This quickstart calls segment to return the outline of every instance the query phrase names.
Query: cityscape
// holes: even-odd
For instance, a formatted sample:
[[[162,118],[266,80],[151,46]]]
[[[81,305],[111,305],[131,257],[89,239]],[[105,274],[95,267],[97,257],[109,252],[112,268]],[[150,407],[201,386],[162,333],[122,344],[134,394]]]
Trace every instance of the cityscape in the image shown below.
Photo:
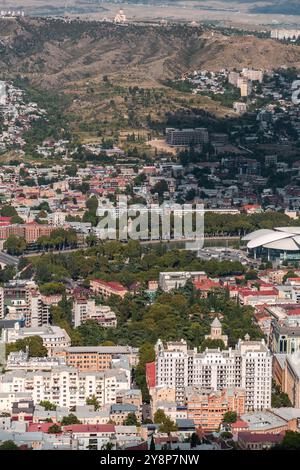
[[[32,3],[0,5],[0,450],[99,451],[100,463],[132,465],[139,460],[118,461],[118,455],[152,455],[154,464],[200,464],[184,458],[201,455],[239,455],[300,449],[300,37],[299,14],[291,8],[283,11],[273,1],[274,10],[252,12],[243,4],[240,15],[235,10],[241,2],[211,2],[206,19],[201,17],[203,7],[177,2],[172,6],[157,2],[113,2],[53,4],[53,8],[39,1],[36,14]],[[235,15],[219,17],[222,9]],[[195,9],[195,19],[186,17]]]

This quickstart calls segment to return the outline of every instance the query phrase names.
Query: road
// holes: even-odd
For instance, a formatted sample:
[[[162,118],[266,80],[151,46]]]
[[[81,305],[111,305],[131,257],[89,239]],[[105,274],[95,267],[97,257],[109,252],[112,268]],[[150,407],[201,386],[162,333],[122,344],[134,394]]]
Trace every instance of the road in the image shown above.
[[[86,245],[82,246],[76,248],[60,250],[51,250],[47,251],[43,250],[39,251],[35,251],[31,253],[25,253],[22,257],[30,257],[39,256],[43,254],[54,254],[74,252],[84,249],[86,249],[89,247]],[[183,240],[179,239],[173,239],[169,240],[154,240],[140,241],[141,245],[148,245],[164,243],[177,243],[194,242],[194,239],[187,239]],[[240,240],[240,236],[221,236],[217,237],[205,237],[205,241],[217,240],[215,241],[225,240],[223,241],[230,240],[235,241]]]

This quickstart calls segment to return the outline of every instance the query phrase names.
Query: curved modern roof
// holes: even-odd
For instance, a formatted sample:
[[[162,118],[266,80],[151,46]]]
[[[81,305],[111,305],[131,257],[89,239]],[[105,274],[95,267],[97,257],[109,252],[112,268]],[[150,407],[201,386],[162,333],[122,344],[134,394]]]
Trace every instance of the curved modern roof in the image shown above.
[[[248,241],[247,246],[250,249],[261,247],[278,250],[289,251],[295,251],[300,250],[300,227],[277,227],[273,230],[263,229],[261,230],[257,230],[247,235],[243,240]]]
[[[296,251],[300,249],[299,245],[292,239],[294,238],[286,238],[280,240],[265,244],[264,247],[270,249],[274,249],[290,251]]]
[[[300,236],[300,226],[295,226],[297,227],[275,227],[274,230],[284,232],[296,234],[299,234]]]
[[[256,230],[248,234],[242,238],[243,241],[247,241],[252,240],[252,239],[262,235],[265,235],[269,233],[273,233],[273,230],[269,229],[258,229],[260,230]]]

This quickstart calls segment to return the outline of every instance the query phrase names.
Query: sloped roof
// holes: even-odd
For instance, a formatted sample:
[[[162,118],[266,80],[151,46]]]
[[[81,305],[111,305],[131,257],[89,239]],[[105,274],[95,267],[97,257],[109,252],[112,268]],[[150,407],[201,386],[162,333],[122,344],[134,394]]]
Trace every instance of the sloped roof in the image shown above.
[[[300,227],[277,227],[273,230],[258,230],[253,232],[249,234],[243,238],[244,241],[248,241],[247,246],[250,249],[254,249],[259,247],[263,247],[269,249],[281,250],[286,251],[300,251]]]

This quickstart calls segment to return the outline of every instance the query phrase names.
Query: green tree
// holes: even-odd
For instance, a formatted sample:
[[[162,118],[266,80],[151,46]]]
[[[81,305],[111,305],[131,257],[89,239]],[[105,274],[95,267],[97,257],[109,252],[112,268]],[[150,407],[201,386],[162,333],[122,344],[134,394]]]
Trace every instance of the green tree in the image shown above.
[[[49,401],[45,400],[41,401],[40,401],[39,405],[40,405],[47,411],[55,411],[57,409],[57,405],[54,404]]]
[[[281,444],[275,446],[274,449],[283,450],[300,450],[300,433],[288,430],[286,432]]]
[[[155,446],[154,436],[152,434],[150,444],[150,449],[148,450],[152,451],[155,451],[156,447]]]
[[[220,348],[222,350],[226,349],[223,340],[219,339],[214,339],[206,338],[201,344],[201,351],[205,351],[206,348],[211,349],[216,349]]]
[[[43,339],[39,336],[35,335],[35,336],[28,337],[23,339],[20,339],[13,343],[6,344],[6,352],[7,356],[10,352],[22,351],[21,350],[25,352],[28,347],[29,357],[46,357],[48,354],[47,348],[43,344]]]
[[[159,409],[155,412],[154,417],[154,423],[160,425],[159,430],[160,432],[169,434],[174,431],[177,431],[177,425],[171,420],[169,416],[166,416],[163,410]]]
[[[94,406],[94,410],[96,411],[100,408],[100,404],[98,400],[94,394],[93,396],[86,399],[86,403],[87,405],[91,405]]]
[[[138,421],[136,416],[135,413],[131,412],[130,414],[129,412],[126,418],[123,422],[123,425],[130,426],[136,426],[138,425]]]
[[[276,383],[273,379],[272,384],[271,407],[275,408],[286,407],[291,407],[293,406],[291,401],[290,401],[289,397],[286,393],[282,392],[280,387]]]
[[[17,215],[13,215],[15,216],[12,216],[11,220],[11,224],[24,224],[24,220],[19,216]]]
[[[0,213],[2,217],[12,217],[18,215],[16,210],[13,206],[9,205],[4,205],[1,209]]]
[[[146,381],[146,364],[155,361],[155,351],[153,346],[150,342],[146,342],[141,345],[139,352],[139,363],[135,370],[135,377],[137,385],[141,389],[143,398],[144,401],[149,402],[150,399],[149,392]]]
[[[177,424],[173,422],[170,417],[167,416],[163,423],[161,423],[159,428],[159,432],[165,433],[169,435],[172,432],[174,432],[178,430]]]
[[[99,325],[99,323],[95,320],[87,320],[86,322],[78,327],[78,331],[83,340],[83,344],[86,346],[93,346],[98,345],[103,342],[106,336],[106,333],[105,328]]]
[[[58,434],[62,432],[62,430],[60,426],[56,424],[54,424],[48,428],[48,434]]]
[[[39,286],[40,292],[45,295],[57,294],[61,294],[65,293],[65,287],[63,283],[55,282],[49,282]]]
[[[0,445],[0,450],[19,450],[19,447],[11,440],[6,440],[8,441],[3,441]]]
[[[223,421],[225,423],[235,423],[237,420],[237,413],[232,411],[229,411],[224,414]]]
[[[10,235],[4,243],[3,247],[7,252],[9,254],[15,256],[19,256],[23,254],[25,250],[27,245],[25,239],[14,235]]]
[[[67,416],[63,417],[61,421],[61,425],[64,426],[76,424],[81,424],[81,421],[79,420],[75,414],[71,413]]]

